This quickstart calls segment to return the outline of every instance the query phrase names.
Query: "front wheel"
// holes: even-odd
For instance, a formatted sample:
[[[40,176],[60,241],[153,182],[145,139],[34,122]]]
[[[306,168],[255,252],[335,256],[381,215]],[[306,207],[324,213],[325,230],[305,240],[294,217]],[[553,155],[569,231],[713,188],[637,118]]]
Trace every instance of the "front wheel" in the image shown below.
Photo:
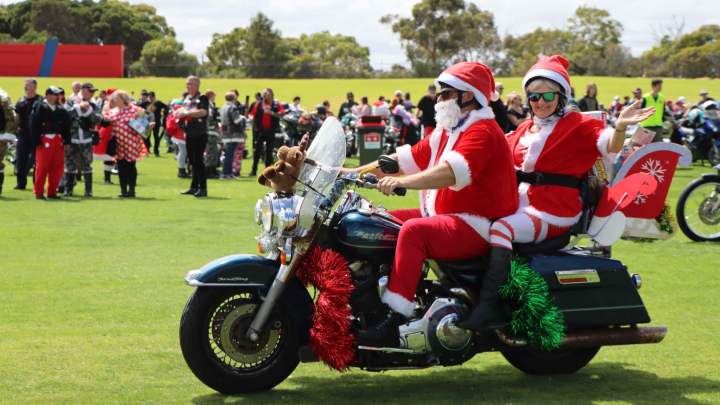
[[[590,348],[579,348],[560,350],[549,352],[543,352],[526,349],[508,349],[501,352],[504,358],[513,366],[527,374],[539,375],[570,374],[574,373],[588,364],[594,357],[600,349],[600,347],[594,347]]]
[[[702,178],[694,181],[680,194],[676,210],[676,215],[679,226],[685,235],[692,240],[697,241],[720,241],[720,176],[706,176]]]
[[[182,316],[180,328],[180,343],[182,352],[187,364],[196,377],[209,387],[224,394],[237,394],[269,390],[288,377],[298,365],[298,335],[287,313],[279,309],[270,317],[266,329],[257,342],[251,342],[244,336],[260,304],[260,300],[256,292],[241,290],[234,288],[198,288],[188,302]]]

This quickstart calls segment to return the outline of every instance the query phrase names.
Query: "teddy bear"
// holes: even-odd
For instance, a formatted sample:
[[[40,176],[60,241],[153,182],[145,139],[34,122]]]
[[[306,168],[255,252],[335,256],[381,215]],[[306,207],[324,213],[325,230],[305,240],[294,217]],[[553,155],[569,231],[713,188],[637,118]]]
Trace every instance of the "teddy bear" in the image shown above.
[[[299,176],[306,158],[305,152],[308,144],[308,135],[305,135],[301,140],[298,146],[291,147],[281,146],[278,150],[277,155],[278,159],[272,166],[266,167],[258,177],[258,182],[262,185],[268,186],[278,193],[285,193],[290,194],[294,192],[294,188]]]

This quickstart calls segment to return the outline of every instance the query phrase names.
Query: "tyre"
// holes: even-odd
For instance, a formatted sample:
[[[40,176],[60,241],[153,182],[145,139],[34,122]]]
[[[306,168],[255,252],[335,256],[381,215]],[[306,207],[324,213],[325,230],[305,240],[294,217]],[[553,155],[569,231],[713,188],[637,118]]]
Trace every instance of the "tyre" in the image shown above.
[[[561,350],[550,352],[542,352],[526,349],[502,350],[502,355],[511,365],[527,374],[538,375],[571,374],[579,370],[588,364],[594,357],[600,349],[600,347],[594,347],[592,348],[578,348]]]
[[[679,227],[686,236],[692,240],[697,241],[720,241],[720,176],[705,176],[690,183],[687,187],[681,194],[679,198],[676,210],[676,215]]]
[[[719,164],[720,164],[720,151],[715,141],[712,141],[712,144],[708,151],[708,154],[707,159],[711,166],[715,166]]]
[[[245,333],[260,303],[260,299],[254,291],[246,291],[234,288],[198,288],[187,303],[182,316],[180,327],[180,344],[183,356],[187,364],[196,377],[209,387],[221,393],[231,395],[269,390],[284,380],[292,373],[299,363],[298,350],[298,336],[290,316],[284,311],[276,310],[267,322],[269,326],[256,343],[245,338]]]

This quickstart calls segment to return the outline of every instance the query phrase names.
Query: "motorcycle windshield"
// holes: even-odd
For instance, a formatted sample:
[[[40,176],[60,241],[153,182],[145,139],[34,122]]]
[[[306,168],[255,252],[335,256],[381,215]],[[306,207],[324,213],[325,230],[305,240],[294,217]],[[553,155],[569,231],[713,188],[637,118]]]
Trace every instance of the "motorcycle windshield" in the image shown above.
[[[343,165],[346,157],[346,140],[342,125],[335,117],[328,117],[324,122],[313,140],[307,152],[307,159],[300,174],[296,194],[304,199],[299,208],[299,225],[304,229],[310,229],[315,219],[316,214],[321,203],[328,196],[340,169]]]

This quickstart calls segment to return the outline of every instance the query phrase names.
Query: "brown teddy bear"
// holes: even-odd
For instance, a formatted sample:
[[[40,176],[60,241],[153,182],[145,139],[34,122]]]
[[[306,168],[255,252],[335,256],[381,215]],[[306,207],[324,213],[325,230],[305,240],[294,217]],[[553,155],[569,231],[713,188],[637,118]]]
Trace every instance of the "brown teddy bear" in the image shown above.
[[[308,135],[305,135],[301,140],[298,146],[293,147],[281,146],[278,150],[277,155],[278,159],[271,167],[266,167],[258,177],[258,182],[262,185],[268,186],[278,193],[293,193],[295,185],[302,169],[306,156],[305,152],[308,144]]]

